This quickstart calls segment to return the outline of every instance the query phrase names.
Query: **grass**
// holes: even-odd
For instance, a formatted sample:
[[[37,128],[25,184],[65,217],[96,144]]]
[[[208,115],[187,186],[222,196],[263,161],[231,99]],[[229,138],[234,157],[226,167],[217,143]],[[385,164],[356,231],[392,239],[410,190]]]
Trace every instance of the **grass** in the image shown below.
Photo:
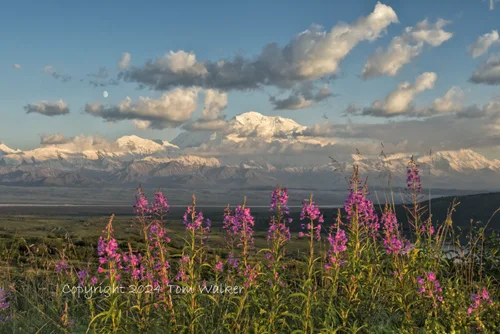
[[[459,203],[437,199],[430,216],[425,203],[420,202],[420,184],[417,166],[410,162],[406,205],[397,207],[390,203],[378,207],[367,198],[367,191],[355,169],[351,178],[348,200],[343,210],[320,210],[312,197],[304,202],[303,209],[287,209],[287,191],[278,187],[271,197],[271,210],[249,210],[244,199],[238,208],[204,210],[203,218],[194,200],[186,214],[174,208],[167,215],[162,193],[156,193],[150,204],[139,191],[135,216],[122,214],[105,218],[101,215],[75,212],[79,208],[65,208],[65,213],[58,215],[2,215],[0,223],[0,333],[376,333],[500,333],[500,268],[499,235],[486,230],[497,222],[495,209],[480,222],[466,225],[467,218],[460,216],[461,228],[457,228],[455,217],[460,211]],[[472,199],[484,206],[484,196]],[[447,249],[455,251],[456,258],[449,258]],[[462,215],[473,209],[468,204]],[[213,219],[210,230],[206,217]]]

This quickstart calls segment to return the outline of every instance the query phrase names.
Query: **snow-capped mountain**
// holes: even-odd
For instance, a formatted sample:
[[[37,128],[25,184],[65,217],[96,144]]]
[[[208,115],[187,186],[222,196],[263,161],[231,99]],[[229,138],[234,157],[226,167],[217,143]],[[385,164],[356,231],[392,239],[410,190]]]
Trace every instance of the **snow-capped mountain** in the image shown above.
[[[290,119],[277,116],[265,116],[259,113],[251,111],[253,112],[247,112],[236,117],[230,121],[228,125],[232,133],[227,137],[233,140],[238,140],[239,137],[245,137],[252,136],[261,138],[270,139],[274,137],[278,138],[282,137],[286,137],[306,129],[306,127],[301,125]]]
[[[335,140],[326,143],[315,137],[301,137],[300,133],[307,128],[290,119],[273,116],[265,116],[255,112],[248,112],[229,120],[226,130],[219,132],[183,132],[171,141],[145,139],[134,135],[122,137],[113,142],[100,138],[73,138],[60,144],[46,144],[32,150],[23,151],[12,149],[0,143],[0,185],[35,185],[94,186],[145,184],[180,188],[187,187],[271,187],[279,183],[291,187],[327,189],[338,186],[345,188],[345,180],[356,164],[363,176],[369,177],[371,186],[383,185],[389,178],[393,184],[404,186],[406,167],[412,154],[402,152],[386,156],[339,155],[338,161],[330,160],[327,155],[305,156],[299,163],[282,152],[298,149],[293,153],[301,158],[301,149],[304,145],[335,150]],[[500,188],[500,161],[490,159],[470,149],[452,151],[439,151],[430,155],[414,156],[421,170],[425,185],[445,188],[483,190]],[[266,156],[247,152],[262,146],[269,149]],[[241,154],[227,153],[226,148],[236,148]]]
[[[16,153],[21,152],[18,150],[14,150],[10,148],[1,142],[0,143],[0,155],[3,155]]]

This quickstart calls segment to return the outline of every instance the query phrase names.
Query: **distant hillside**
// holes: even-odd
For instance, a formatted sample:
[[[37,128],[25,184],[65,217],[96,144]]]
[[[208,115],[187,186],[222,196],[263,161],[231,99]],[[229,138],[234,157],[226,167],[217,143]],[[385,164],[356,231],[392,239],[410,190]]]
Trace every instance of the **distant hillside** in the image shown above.
[[[459,227],[463,230],[469,230],[471,220],[475,223],[481,222],[485,224],[491,219],[488,229],[500,230],[500,211],[492,218],[493,213],[500,208],[500,192],[496,193],[488,193],[460,196],[449,196],[432,199],[429,206],[429,201],[422,202],[421,204],[431,208],[434,223],[443,222],[454,199],[460,204],[456,207],[456,210],[452,217],[454,227]],[[268,223],[268,212],[254,211],[257,218],[257,225],[261,228],[265,228]],[[403,205],[396,205],[396,213],[399,221],[403,222],[405,229],[408,229],[406,211]],[[330,226],[337,215],[337,209],[323,209],[326,224]],[[294,222],[298,222],[300,218],[300,210],[296,207],[292,212],[292,216]],[[296,231],[300,231],[300,224],[293,224],[292,229]],[[343,217],[345,212],[341,210]],[[380,210],[377,204],[376,209]]]

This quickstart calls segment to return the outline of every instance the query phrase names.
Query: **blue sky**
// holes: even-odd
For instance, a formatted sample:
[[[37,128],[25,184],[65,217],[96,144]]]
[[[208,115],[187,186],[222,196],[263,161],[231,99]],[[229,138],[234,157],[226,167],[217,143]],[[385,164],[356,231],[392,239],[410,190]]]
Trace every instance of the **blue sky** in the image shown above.
[[[131,65],[140,67],[149,60],[171,51],[182,50],[195,53],[198,61],[215,61],[241,55],[250,58],[259,54],[266,44],[276,42],[282,47],[312,24],[319,24],[327,31],[340,22],[352,23],[373,11],[377,1],[326,1],[254,1],[245,3],[232,1],[185,1],[181,2],[151,1],[145,3],[137,1],[45,1],[41,2],[3,1],[0,12],[0,33],[2,44],[0,55],[0,118],[0,139],[11,147],[25,149],[38,146],[42,134],[61,133],[66,136],[102,134],[111,138],[134,133],[146,138],[170,140],[180,132],[180,128],[167,128],[160,130],[139,130],[129,121],[108,124],[83,112],[86,103],[117,104],[128,96],[134,101],[140,96],[157,99],[165,92],[146,89],[138,90],[138,83],[121,81],[115,86],[93,88],[88,82],[88,74],[97,73],[100,67],[106,66],[112,78],[120,72],[116,66],[123,52],[131,53]],[[500,8],[491,11],[489,1],[473,0],[412,1],[384,0],[384,4],[390,6],[396,12],[399,23],[390,25],[382,36],[374,41],[362,42],[355,46],[341,62],[337,77],[329,82],[329,89],[336,95],[309,108],[297,110],[274,110],[269,100],[270,95],[286,96],[290,91],[268,85],[256,90],[228,91],[228,107],[222,112],[230,118],[247,111],[254,110],[266,115],[277,115],[291,118],[306,126],[320,121],[325,113],[335,125],[350,121],[342,114],[351,103],[368,107],[373,101],[382,99],[402,81],[414,82],[416,77],[423,72],[434,72],[438,75],[434,87],[416,96],[413,102],[419,105],[428,104],[442,96],[453,86],[458,86],[465,91],[468,103],[485,104],[500,93],[499,86],[473,83],[468,81],[477,66],[496,50],[494,45],[484,56],[473,59],[466,48],[480,36],[500,28]],[[401,69],[396,76],[383,75],[369,80],[360,79],[360,74],[368,57],[379,47],[386,48],[393,37],[401,34],[405,27],[412,26],[427,18],[432,22],[440,18],[451,21],[444,29],[454,36],[437,47],[424,47],[422,53]],[[60,99],[67,102],[71,111],[68,115],[49,117],[35,113],[26,114],[24,106],[44,100],[54,101]],[[57,73],[72,76],[70,81],[62,82],[43,72],[43,68],[50,64]],[[379,123],[395,120],[366,116],[352,117],[353,122]],[[203,106],[203,94],[201,94],[194,118],[199,117]],[[103,98],[103,90],[109,91],[109,97]],[[21,69],[13,68],[13,64],[20,64]]]

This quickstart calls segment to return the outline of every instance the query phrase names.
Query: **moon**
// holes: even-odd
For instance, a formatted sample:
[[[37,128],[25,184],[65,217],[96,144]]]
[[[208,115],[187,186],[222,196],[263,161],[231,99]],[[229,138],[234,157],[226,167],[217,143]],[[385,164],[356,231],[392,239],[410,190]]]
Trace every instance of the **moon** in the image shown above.
[[[109,92],[105,91],[103,93],[103,97],[106,98],[107,98],[109,94],[107,93]]]

